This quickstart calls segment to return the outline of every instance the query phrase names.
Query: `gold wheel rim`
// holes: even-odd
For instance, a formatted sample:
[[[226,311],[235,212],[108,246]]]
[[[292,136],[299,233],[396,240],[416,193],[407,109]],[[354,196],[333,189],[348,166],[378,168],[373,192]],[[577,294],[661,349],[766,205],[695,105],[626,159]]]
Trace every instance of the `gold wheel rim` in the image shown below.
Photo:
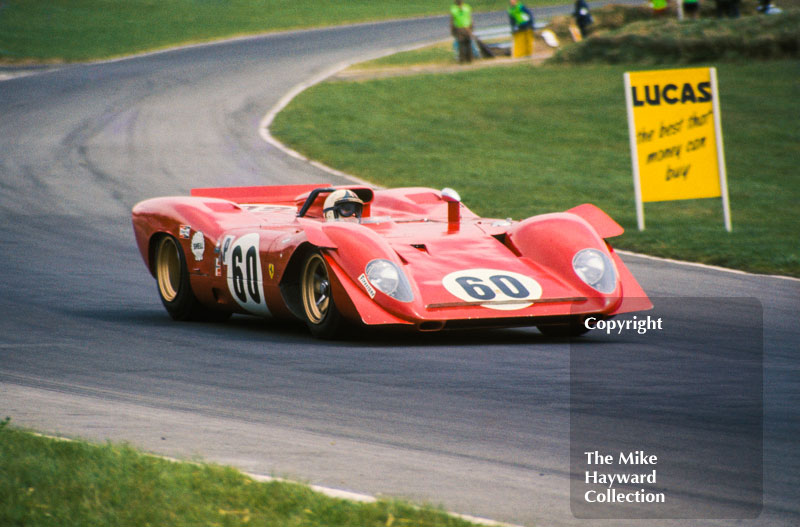
[[[165,237],[159,244],[157,252],[156,269],[157,280],[160,293],[166,302],[173,302],[177,296],[180,287],[181,271],[179,249],[174,240],[170,237]]]
[[[324,319],[328,311],[330,300],[330,286],[326,266],[324,260],[321,255],[315,254],[308,260],[304,269],[302,283],[302,294],[304,309],[307,317],[310,322],[314,324],[320,324]]]

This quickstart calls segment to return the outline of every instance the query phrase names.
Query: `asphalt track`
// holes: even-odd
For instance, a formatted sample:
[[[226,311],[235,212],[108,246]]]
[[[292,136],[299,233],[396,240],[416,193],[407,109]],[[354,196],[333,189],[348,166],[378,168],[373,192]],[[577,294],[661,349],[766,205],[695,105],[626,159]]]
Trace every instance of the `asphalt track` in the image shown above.
[[[446,21],[436,18],[280,34],[171,51],[95,65],[77,65],[0,82],[0,237],[3,255],[0,302],[0,412],[18,424],[42,431],[99,440],[127,441],[150,451],[182,458],[203,457],[256,473],[286,476],[315,484],[442,505],[451,510],[526,525],[616,525],[620,522],[575,520],[569,506],[570,344],[543,338],[535,329],[415,336],[373,334],[350,342],[321,342],[311,339],[302,326],[237,316],[225,324],[178,324],[166,317],[134,245],[129,216],[131,205],[144,198],[186,193],[191,187],[338,181],[307,164],[284,155],[258,137],[258,121],[290,89],[335,64],[387,48],[446,37]],[[764,509],[758,520],[627,522],[634,525],[800,525],[800,451],[797,440],[800,429],[799,282],[629,256],[624,259],[652,297],[695,297],[690,319],[696,332],[734,333],[742,331],[741,321],[727,314],[726,304],[744,296],[758,299],[764,310]],[[686,371],[686,379],[714,384],[714,374]],[[681,383],[660,385],[664,397],[680,396]],[[657,340],[639,344],[646,352],[669,353]],[[585,345],[601,348],[608,337],[591,335]],[[731,460],[732,480],[737,478],[736,462]]]

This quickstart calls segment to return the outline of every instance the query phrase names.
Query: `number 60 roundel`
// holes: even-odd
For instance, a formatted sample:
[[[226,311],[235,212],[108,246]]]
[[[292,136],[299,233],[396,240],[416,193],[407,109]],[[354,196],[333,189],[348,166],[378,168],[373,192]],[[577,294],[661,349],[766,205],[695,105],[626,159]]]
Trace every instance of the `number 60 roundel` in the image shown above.
[[[269,313],[264,296],[263,287],[263,273],[261,267],[259,251],[259,244],[260,238],[258,233],[251,233],[238,238],[235,242],[223,249],[223,259],[227,272],[227,283],[231,294],[239,305],[249,312],[264,315]]]
[[[542,289],[539,283],[532,278],[518,273],[502,270],[481,268],[457,271],[449,274],[443,278],[442,283],[446,290],[463,301],[472,302],[486,301],[485,307],[500,310],[512,310],[521,309],[529,306],[542,295]]]

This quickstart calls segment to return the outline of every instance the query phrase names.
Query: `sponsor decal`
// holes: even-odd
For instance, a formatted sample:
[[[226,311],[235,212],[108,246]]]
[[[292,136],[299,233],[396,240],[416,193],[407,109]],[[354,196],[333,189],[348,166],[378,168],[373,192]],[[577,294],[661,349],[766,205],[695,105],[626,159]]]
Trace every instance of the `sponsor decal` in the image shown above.
[[[223,262],[226,268],[227,282],[231,294],[237,303],[248,312],[259,315],[269,315],[263,288],[263,274],[259,252],[260,237],[258,233],[251,233],[234,240],[233,236],[226,237],[223,243]]]
[[[220,258],[216,256],[215,261],[215,276],[217,277],[221,277],[222,275],[222,268],[220,262]]]
[[[457,271],[449,274],[443,278],[442,283],[449,293],[466,302],[477,303],[483,307],[499,310],[516,310],[526,308],[533,304],[534,300],[541,298],[542,290],[541,285],[531,277],[510,271],[494,269],[479,268]]]
[[[180,225],[179,230],[179,237],[183,239],[189,239],[191,234],[191,227],[187,225]]]
[[[203,259],[205,248],[205,239],[203,233],[197,230],[191,240],[191,249],[193,254],[196,261],[202,261]]]
[[[359,282],[363,285],[369,296],[374,299],[375,295],[376,295],[376,291],[373,287],[369,282],[366,276],[362,273],[358,278]]]

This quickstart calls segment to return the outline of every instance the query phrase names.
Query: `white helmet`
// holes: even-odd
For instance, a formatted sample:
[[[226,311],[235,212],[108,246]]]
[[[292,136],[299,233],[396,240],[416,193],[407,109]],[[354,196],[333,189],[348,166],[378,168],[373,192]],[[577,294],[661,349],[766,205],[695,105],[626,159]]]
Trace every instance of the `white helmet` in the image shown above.
[[[324,203],[323,208],[323,213],[326,220],[334,220],[355,218],[357,220],[361,218],[363,207],[363,202],[352,190],[344,189],[339,189],[329,194]]]

